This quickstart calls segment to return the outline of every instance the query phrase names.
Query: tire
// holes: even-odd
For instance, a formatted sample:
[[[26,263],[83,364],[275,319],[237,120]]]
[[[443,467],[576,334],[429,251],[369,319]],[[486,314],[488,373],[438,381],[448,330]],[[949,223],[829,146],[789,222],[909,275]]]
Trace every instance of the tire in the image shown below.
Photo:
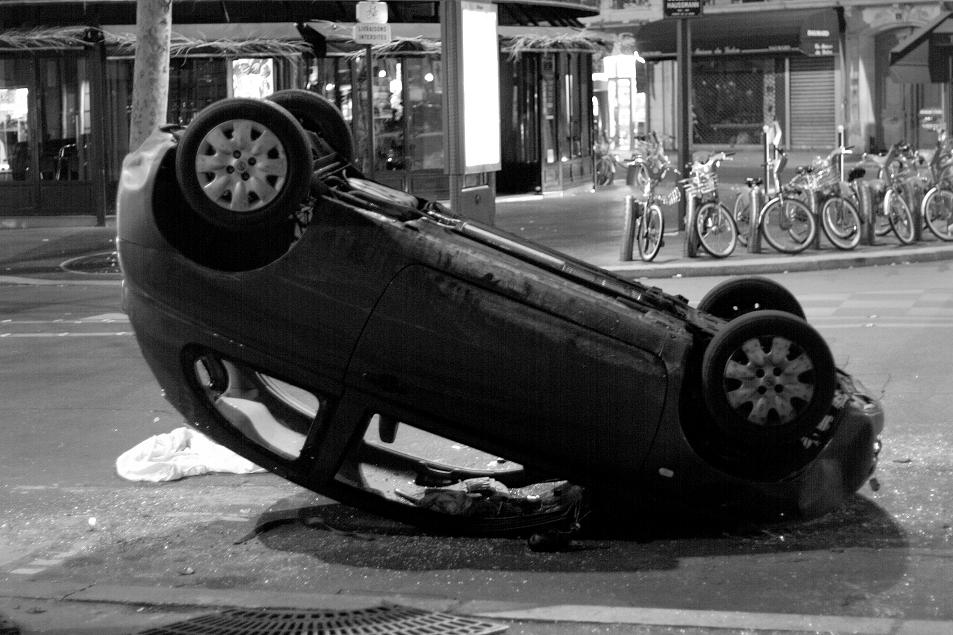
[[[781,253],[794,254],[800,253],[810,246],[817,231],[815,218],[809,207],[800,200],[787,197],[775,197],[766,204],[761,215],[761,233],[767,243],[773,248]]]
[[[939,239],[943,241],[953,241],[953,194],[950,190],[934,187],[927,192],[921,204],[922,214],[930,231]]]
[[[697,306],[699,310],[730,321],[749,313],[760,310],[776,310],[794,315],[802,319],[806,317],[801,304],[789,290],[773,280],[762,277],[744,277],[725,280],[711,289],[702,299]]]
[[[233,232],[275,225],[289,217],[308,196],[311,176],[311,149],[305,130],[290,113],[279,105],[264,100],[231,98],[216,102],[202,110],[182,133],[176,153],[176,177],[185,200],[197,214],[213,225]]]
[[[821,224],[825,234],[830,242],[837,248],[841,250],[852,250],[859,244],[861,235],[861,221],[855,205],[849,200],[840,196],[835,196],[826,200],[821,207]]]
[[[706,203],[697,212],[695,218],[695,228],[698,239],[705,251],[715,258],[723,258],[731,255],[736,247],[738,232],[730,211],[722,203]]]
[[[354,143],[348,124],[336,106],[324,97],[305,89],[289,89],[276,92],[265,99],[278,104],[290,112],[299,122],[306,131],[317,135],[345,162],[352,162],[354,155]],[[326,153],[315,147],[314,152],[319,156]]]
[[[722,451],[727,461],[740,471],[764,478],[780,478],[803,466],[808,459],[801,441],[818,428],[831,407],[836,387],[836,371],[830,350],[821,336],[806,321],[787,313],[767,310],[748,313],[726,324],[709,343],[702,360],[702,387],[704,400],[722,444]]]
[[[915,239],[915,232],[914,223],[908,203],[900,193],[893,189],[889,189],[885,195],[884,200],[884,210],[890,224],[892,230],[902,244],[912,244]]]
[[[594,167],[594,183],[595,187],[607,187],[613,183],[615,175],[614,170],[614,166],[611,159],[605,155],[598,158]]]
[[[751,194],[748,190],[737,193],[733,206],[733,218],[735,222],[738,234],[738,242],[743,246],[747,248],[752,216],[751,213]]]
[[[640,258],[644,261],[652,261],[658,253],[663,243],[664,229],[664,218],[660,208],[656,203],[652,203],[647,206],[643,215],[639,220],[636,238]]]

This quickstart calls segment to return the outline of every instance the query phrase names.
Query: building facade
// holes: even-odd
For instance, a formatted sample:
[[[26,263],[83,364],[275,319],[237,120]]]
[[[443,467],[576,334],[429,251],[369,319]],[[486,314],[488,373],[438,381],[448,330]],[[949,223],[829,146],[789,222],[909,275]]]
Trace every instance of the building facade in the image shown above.
[[[779,0],[745,1],[716,0],[704,3],[701,16],[688,18],[691,36],[692,140],[696,147],[710,149],[760,144],[763,123],[779,121],[786,147],[826,152],[833,146],[839,126],[843,126],[848,143],[865,152],[881,150],[900,140],[926,148],[935,142],[935,131],[920,126],[925,114],[943,110],[946,90],[941,83],[913,82],[898,76],[890,67],[890,50],[916,30],[929,23],[944,11],[939,3],[922,1],[842,0],[834,5],[814,0]],[[630,37],[641,61],[645,61],[645,126],[666,135],[677,136],[676,105],[677,78],[675,18],[662,18],[662,0],[605,0],[599,15],[585,20],[591,28]]]
[[[398,0],[389,4],[396,40],[381,50],[355,45],[350,36],[356,3],[315,0],[192,0],[173,3],[173,35],[168,122],[185,125],[206,105],[229,96],[263,97],[285,88],[308,88],[326,96],[337,104],[354,131],[361,168],[375,179],[429,197],[445,197],[449,186],[443,160],[446,135],[442,101],[439,1]],[[122,160],[128,149],[135,41],[135,0],[4,0],[0,9],[0,215],[95,214],[100,220],[111,213]],[[499,1],[501,126],[504,152],[497,182],[501,191],[538,191],[568,187],[590,177],[591,111],[589,104],[592,44],[587,38],[571,36],[583,29],[577,18],[597,12],[597,0],[551,0],[527,3]],[[322,40],[317,48],[296,25],[305,25]]]

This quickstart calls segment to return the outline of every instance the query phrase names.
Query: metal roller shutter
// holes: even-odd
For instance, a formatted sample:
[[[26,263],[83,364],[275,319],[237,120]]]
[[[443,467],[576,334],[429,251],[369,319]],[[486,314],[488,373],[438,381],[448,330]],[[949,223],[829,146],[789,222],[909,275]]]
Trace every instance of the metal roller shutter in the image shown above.
[[[835,140],[835,81],[833,57],[803,57],[790,57],[790,125],[791,147],[806,148],[829,149],[833,147]]]

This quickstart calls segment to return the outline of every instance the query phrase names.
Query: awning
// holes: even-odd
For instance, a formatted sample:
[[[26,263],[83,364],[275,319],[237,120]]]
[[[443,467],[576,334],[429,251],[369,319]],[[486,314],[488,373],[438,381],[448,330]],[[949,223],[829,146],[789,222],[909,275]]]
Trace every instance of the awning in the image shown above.
[[[953,12],[945,12],[931,23],[915,31],[907,38],[892,48],[889,55],[891,75],[899,81],[909,83],[922,83],[941,82],[950,80],[948,65],[944,63],[949,56],[949,48],[953,41]],[[946,48],[946,56],[942,53]]]
[[[280,22],[301,22],[325,20],[335,22],[354,21],[356,0],[179,0],[172,3],[173,24],[188,24]],[[7,27],[65,24],[135,24],[137,0],[0,0],[3,7],[3,24]],[[596,15],[599,10],[599,0],[494,0],[498,7],[498,20],[501,25],[544,26],[582,26],[578,18]],[[441,0],[391,0],[389,7],[389,21],[393,23],[418,23],[439,22]]]
[[[775,10],[759,7],[757,11],[716,13],[689,19],[691,30],[692,56],[714,55],[795,53],[813,56],[832,56],[837,52],[839,38],[844,29],[841,8],[817,9]],[[646,24],[634,30],[636,49],[644,59],[667,59],[676,57],[676,19],[666,19]],[[630,28],[611,28],[605,30],[622,31],[634,31]]]

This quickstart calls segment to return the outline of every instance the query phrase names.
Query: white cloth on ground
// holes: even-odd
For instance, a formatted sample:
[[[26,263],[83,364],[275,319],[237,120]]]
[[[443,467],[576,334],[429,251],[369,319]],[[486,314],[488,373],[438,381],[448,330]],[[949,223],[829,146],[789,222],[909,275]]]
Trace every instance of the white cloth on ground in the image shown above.
[[[186,477],[212,473],[248,474],[266,471],[231,450],[216,443],[201,433],[187,427],[180,427],[168,433],[156,435],[138,444],[118,457],[116,461],[116,471],[122,478],[133,481],[159,482],[177,480]]]

